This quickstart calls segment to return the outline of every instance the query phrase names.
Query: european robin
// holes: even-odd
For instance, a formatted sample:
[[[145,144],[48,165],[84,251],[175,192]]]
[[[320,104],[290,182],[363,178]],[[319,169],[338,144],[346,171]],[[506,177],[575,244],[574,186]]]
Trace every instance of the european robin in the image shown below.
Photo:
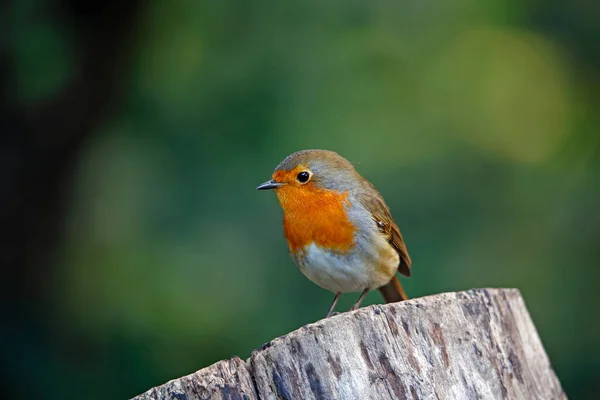
[[[289,155],[275,169],[272,179],[258,186],[257,190],[274,189],[283,211],[284,234],[288,244],[291,256],[303,274],[317,285],[336,294],[326,316],[332,315],[341,293],[362,292],[351,310],[357,309],[368,292],[374,289],[379,289],[387,303],[408,299],[396,275],[397,270],[405,276],[410,276],[411,261],[401,234],[382,196],[371,183],[360,175],[349,161],[331,150],[304,150]]]

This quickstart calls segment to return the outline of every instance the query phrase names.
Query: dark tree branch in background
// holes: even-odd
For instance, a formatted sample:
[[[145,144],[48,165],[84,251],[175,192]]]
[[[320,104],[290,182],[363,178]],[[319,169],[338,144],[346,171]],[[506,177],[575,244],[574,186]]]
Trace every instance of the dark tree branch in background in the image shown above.
[[[115,1],[91,2],[65,0],[46,8],[47,17],[63,29],[67,29],[77,41],[73,43],[75,58],[75,72],[59,93],[51,98],[31,104],[19,104],[15,99],[18,93],[14,56],[11,44],[4,41],[0,56],[0,70],[3,74],[1,137],[1,158],[3,177],[1,187],[2,206],[0,212],[2,235],[0,258],[4,275],[2,293],[10,301],[10,311],[18,316],[25,312],[24,307],[45,300],[45,292],[52,269],[53,253],[60,241],[65,211],[65,195],[70,192],[72,170],[83,146],[118,106],[120,91],[119,83],[127,73],[129,46],[133,39],[141,2],[135,1],[119,2]],[[7,15],[11,5],[4,4],[2,14]],[[38,61],[40,72],[44,67],[44,59]],[[19,305],[13,303],[19,299],[25,299]]]
[[[59,248],[64,222],[67,196],[71,190],[73,168],[85,143],[98,131],[103,122],[117,110],[123,76],[127,79],[129,49],[141,9],[141,1],[114,1],[90,2],[74,1],[42,2],[45,7],[34,7],[36,16],[42,13],[60,29],[68,31],[74,56],[74,72],[64,86],[52,97],[27,104],[19,100],[15,54],[16,43],[11,43],[10,27],[20,21],[7,21],[16,2],[3,2],[0,6],[0,21],[2,32],[0,47],[0,71],[2,78],[0,117],[0,221],[1,309],[5,328],[0,334],[0,352],[8,363],[25,358],[22,338],[26,337],[41,343],[49,337],[60,343],[69,341],[51,330],[59,329],[52,324],[54,317],[52,298],[54,271],[57,266],[54,252]],[[18,372],[12,372],[0,378],[0,391],[10,398],[17,398],[19,382],[11,379]],[[42,58],[36,67],[42,74],[47,62]]]

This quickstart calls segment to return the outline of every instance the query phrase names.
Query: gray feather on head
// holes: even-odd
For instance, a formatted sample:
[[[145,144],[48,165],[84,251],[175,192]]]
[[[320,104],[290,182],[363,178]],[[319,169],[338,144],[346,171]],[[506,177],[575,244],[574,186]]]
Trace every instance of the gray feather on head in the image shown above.
[[[358,174],[351,163],[346,159],[335,152],[328,150],[310,149],[296,152],[288,156],[275,168],[275,172],[280,171],[289,171],[300,165],[304,166],[312,172],[313,176],[312,181],[316,183],[319,187],[339,191],[347,191],[352,189],[356,184],[355,180]]]

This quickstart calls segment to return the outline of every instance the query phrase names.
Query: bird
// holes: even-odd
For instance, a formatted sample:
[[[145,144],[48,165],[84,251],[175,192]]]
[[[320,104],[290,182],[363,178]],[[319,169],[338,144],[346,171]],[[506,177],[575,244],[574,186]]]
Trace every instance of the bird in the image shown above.
[[[385,201],[373,184],[359,174],[347,159],[330,150],[311,149],[298,151],[288,156],[277,165],[270,180],[259,185],[256,190],[274,190],[283,211],[284,234],[292,259],[305,276],[320,287],[336,294],[325,318],[331,317],[342,293],[360,293],[359,298],[350,310],[357,310],[369,291],[379,289],[386,303],[404,301],[408,298],[395,272],[409,277],[411,272],[411,262],[406,245]]]

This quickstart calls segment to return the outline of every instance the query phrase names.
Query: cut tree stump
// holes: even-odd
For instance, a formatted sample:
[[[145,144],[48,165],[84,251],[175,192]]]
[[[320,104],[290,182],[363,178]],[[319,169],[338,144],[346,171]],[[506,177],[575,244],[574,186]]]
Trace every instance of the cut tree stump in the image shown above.
[[[185,377],[176,379],[136,397],[135,400],[166,399],[448,399],[567,399],[548,359],[519,291],[515,289],[475,289],[463,292],[439,294],[398,303],[370,306],[318,321],[272,341],[253,353],[245,363],[237,357],[219,362]]]

